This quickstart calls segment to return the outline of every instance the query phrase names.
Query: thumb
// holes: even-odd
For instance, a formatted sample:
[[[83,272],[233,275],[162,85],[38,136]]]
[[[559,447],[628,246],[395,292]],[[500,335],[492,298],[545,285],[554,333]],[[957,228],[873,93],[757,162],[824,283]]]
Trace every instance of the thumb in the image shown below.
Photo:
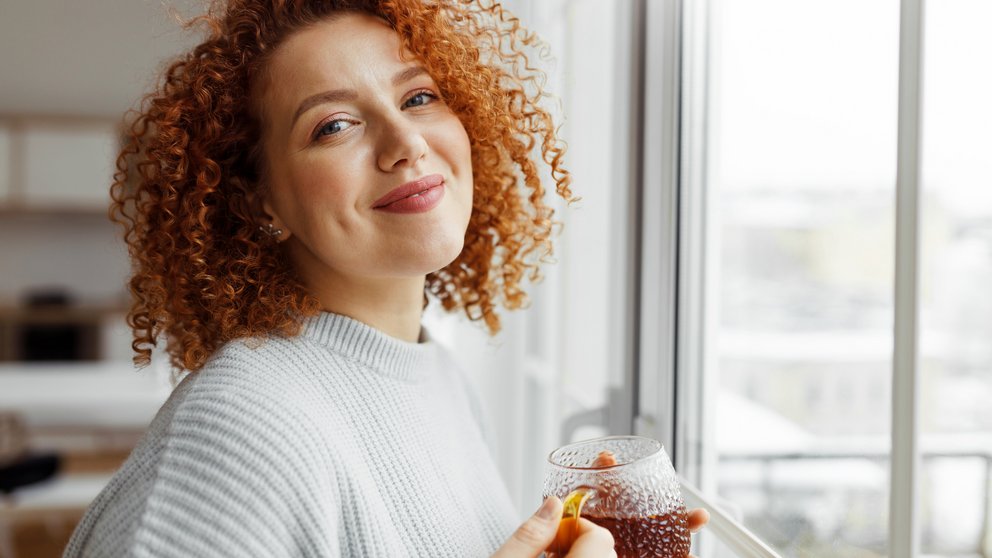
[[[554,496],[549,496],[534,515],[529,518],[516,530],[508,541],[494,554],[492,558],[534,558],[540,555],[553,541],[557,532],[559,520],[562,513],[563,506],[560,500]]]

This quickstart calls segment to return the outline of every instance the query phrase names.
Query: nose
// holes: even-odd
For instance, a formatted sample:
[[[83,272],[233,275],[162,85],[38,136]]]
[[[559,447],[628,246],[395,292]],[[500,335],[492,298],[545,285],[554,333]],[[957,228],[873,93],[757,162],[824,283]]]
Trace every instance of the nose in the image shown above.
[[[391,172],[399,168],[414,165],[428,153],[428,143],[421,131],[412,123],[402,117],[397,117],[385,123],[381,137],[378,158],[378,165],[382,171]]]

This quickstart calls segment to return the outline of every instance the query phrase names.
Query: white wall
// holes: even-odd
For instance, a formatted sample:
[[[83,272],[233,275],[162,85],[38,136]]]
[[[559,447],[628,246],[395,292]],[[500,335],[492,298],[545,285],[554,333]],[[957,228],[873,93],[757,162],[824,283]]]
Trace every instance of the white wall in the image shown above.
[[[0,13],[0,77],[4,91],[0,98],[0,114],[59,114],[119,117],[155,80],[156,70],[165,58],[180,51],[183,45],[192,43],[170,14],[170,8],[186,15],[195,14],[206,2],[199,0],[33,0],[28,1],[4,0]]]
[[[119,241],[115,226],[100,215],[59,216],[20,215],[4,214],[0,219],[0,300],[16,299],[26,292],[41,287],[60,287],[82,299],[97,302],[120,298],[124,293],[124,282],[129,268],[123,244]]]

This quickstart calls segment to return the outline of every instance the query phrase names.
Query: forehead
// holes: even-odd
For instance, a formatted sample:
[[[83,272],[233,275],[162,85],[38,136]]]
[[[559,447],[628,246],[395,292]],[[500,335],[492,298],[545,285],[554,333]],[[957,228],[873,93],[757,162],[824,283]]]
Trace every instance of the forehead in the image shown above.
[[[299,88],[316,88],[352,87],[364,79],[372,79],[382,72],[392,71],[404,64],[401,54],[401,43],[399,37],[383,20],[365,13],[347,12],[317,23],[294,33],[276,50],[269,62],[270,90],[294,93],[299,97],[315,91],[303,91]],[[279,87],[282,83],[293,87]]]

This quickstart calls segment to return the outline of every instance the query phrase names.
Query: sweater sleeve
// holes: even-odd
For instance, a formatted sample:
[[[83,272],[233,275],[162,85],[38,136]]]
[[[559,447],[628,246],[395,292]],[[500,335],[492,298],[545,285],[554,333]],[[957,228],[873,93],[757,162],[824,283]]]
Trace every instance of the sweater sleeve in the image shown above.
[[[176,411],[145,503],[132,535],[134,555],[163,557],[292,556],[340,556],[337,535],[338,524],[331,468],[307,426],[306,418],[292,409],[286,398],[274,397],[269,390],[226,384],[224,375],[212,378],[198,378],[198,385]]]

